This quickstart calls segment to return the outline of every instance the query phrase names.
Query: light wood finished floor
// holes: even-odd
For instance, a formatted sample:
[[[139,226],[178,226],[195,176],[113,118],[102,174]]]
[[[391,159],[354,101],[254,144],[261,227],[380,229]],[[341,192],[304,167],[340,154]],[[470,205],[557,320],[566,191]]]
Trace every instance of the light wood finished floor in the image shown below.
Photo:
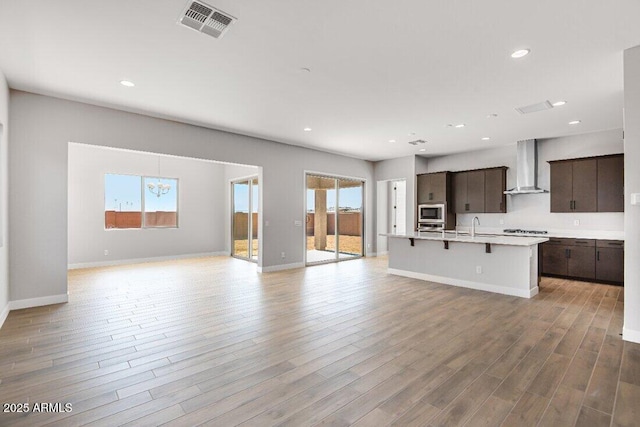
[[[545,278],[538,296],[528,300],[386,275],[386,259],[363,259],[284,272],[257,274],[255,264],[226,256],[73,271],[69,275],[70,303],[11,312],[0,332],[0,394],[2,402],[57,402],[73,404],[71,413],[0,414],[0,424],[14,426],[123,425],[300,426],[308,425],[405,426],[523,426],[582,426],[637,425],[640,421],[640,345],[623,342],[620,336],[623,318],[622,288]]]

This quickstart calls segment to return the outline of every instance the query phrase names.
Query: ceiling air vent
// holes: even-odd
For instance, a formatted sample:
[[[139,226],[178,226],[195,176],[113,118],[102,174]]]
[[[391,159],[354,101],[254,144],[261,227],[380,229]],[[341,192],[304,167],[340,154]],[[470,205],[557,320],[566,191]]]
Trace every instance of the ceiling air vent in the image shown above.
[[[521,114],[527,114],[546,110],[554,108],[553,107],[553,106],[548,100],[543,102],[522,107],[518,107],[514,109]]]
[[[187,27],[211,36],[215,38],[221,38],[225,33],[231,24],[237,20],[234,17],[202,2],[190,1],[180,18],[179,23]]]
[[[415,146],[419,144],[423,144],[427,142],[424,140],[419,139],[414,141],[409,141],[408,143]]]

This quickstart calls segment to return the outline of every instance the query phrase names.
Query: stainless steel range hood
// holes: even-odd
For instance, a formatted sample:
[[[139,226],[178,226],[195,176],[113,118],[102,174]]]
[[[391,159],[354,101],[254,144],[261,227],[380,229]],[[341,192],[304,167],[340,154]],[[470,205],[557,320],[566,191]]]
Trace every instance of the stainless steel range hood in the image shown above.
[[[537,187],[537,147],[535,138],[526,140],[517,141],[516,187],[506,191],[503,193],[509,195],[524,194],[530,194],[543,193],[547,191]]]

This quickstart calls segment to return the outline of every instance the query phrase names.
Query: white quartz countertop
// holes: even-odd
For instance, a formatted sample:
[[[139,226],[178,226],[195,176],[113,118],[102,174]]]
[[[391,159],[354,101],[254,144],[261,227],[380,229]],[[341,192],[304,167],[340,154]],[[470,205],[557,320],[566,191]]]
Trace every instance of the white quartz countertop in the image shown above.
[[[569,238],[588,239],[613,240],[624,240],[624,231],[611,231],[589,230],[568,230],[548,229],[546,234],[509,233],[504,233],[503,228],[479,227],[475,229],[477,234],[506,236],[523,237]],[[470,227],[462,226],[458,227],[459,234],[469,234]],[[506,227],[509,228],[521,228],[528,229],[528,227]]]
[[[401,238],[421,240],[447,241],[452,242],[490,244],[517,246],[533,246],[548,241],[548,237],[536,237],[510,236],[483,234],[477,233],[474,238],[466,234],[457,234],[454,232],[445,232],[443,237],[443,232],[412,232],[403,234],[383,233],[379,235],[394,238]]]

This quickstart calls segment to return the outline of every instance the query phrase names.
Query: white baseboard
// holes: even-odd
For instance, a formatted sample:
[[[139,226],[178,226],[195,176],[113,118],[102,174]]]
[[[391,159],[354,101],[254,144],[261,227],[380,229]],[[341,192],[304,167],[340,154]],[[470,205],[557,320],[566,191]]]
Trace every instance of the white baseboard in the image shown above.
[[[262,273],[279,271],[293,269],[306,267],[305,266],[303,262],[297,262],[299,263],[294,263],[278,265],[263,267],[258,267],[258,272]]]
[[[388,268],[387,273],[401,276],[439,283],[449,285],[497,293],[501,294],[526,298],[530,298],[538,294],[539,290],[538,286],[536,286],[532,289],[528,290],[523,290],[500,286],[451,278],[432,275],[403,270]]]
[[[640,331],[634,330],[629,329],[625,327],[623,327],[623,340],[636,343],[640,343]]]
[[[164,261],[178,259],[183,259],[204,257],[217,256],[230,256],[230,253],[226,251],[221,251],[217,252],[213,252],[192,254],[186,254],[165,256],[145,258],[126,259],[120,260],[114,260],[95,262],[68,264],[68,269],[70,270],[88,268],[111,266],[152,262]]]
[[[62,294],[43,297],[34,298],[18,300],[10,301],[8,305],[10,310],[17,310],[22,309],[42,306],[54,304],[64,303],[68,303],[68,293],[66,294]]]
[[[379,255],[375,252],[367,252],[365,256],[368,257],[376,257]]]
[[[10,305],[8,302],[0,313],[0,328],[1,328],[9,313],[10,309]]]
[[[387,251],[381,251],[377,253],[377,256],[384,256],[388,255],[389,252]]]

